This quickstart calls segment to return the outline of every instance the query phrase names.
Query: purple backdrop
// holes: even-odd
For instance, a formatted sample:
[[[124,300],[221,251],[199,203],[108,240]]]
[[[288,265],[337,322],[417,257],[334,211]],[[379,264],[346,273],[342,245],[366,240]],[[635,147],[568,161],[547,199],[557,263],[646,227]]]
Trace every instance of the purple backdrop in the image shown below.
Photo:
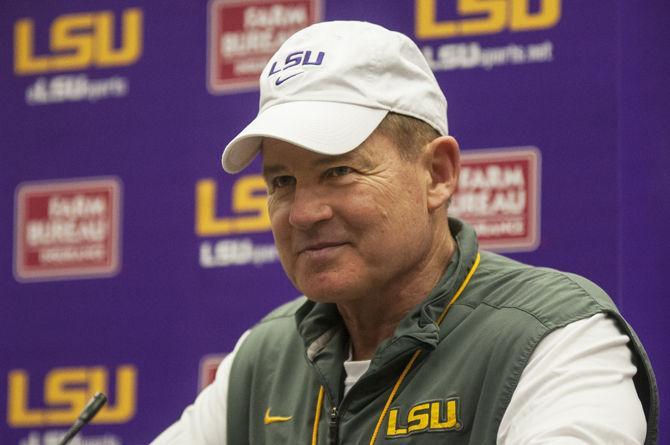
[[[204,358],[230,351],[239,335],[269,310],[296,295],[277,261],[263,208],[258,163],[238,176],[223,175],[219,162],[221,148],[256,114],[258,94],[247,80],[284,34],[317,20],[354,19],[371,21],[410,35],[425,53],[449,100],[449,127],[460,143],[466,159],[485,159],[471,168],[490,173],[491,165],[525,172],[520,183],[472,189],[472,193],[511,193],[525,199],[525,211],[480,212],[490,225],[512,220],[536,235],[530,242],[510,238],[502,251],[519,260],[580,273],[599,283],[612,296],[645,343],[659,380],[662,406],[670,401],[664,389],[670,377],[670,363],[664,350],[664,316],[670,308],[661,278],[670,267],[666,226],[670,217],[669,90],[670,63],[664,52],[670,39],[668,2],[579,2],[507,0],[508,6],[529,4],[529,9],[487,9],[476,15],[457,14],[458,0],[381,1],[285,0],[187,2],[98,1],[0,2],[0,220],[5,230],[0,233],[0,375],[6,382],[0,389],[7,411],[0,424],[0,444],[40,445],[67,428],[93,389],[104,387],[110,396],[110,406],[83,436],[116,444],[144,444],[176,418],[210,376],[214,365]],[[518,165],[485,157],[491,154],[509,155],[527,147],[538,156]]]

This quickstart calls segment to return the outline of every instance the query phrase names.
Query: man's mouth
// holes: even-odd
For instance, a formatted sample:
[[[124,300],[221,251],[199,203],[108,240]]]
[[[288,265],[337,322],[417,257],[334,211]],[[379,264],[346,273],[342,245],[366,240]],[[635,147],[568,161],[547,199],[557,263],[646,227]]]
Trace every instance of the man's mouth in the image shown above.
[[[306,244],[306,245],[298,250],[298,253],[312,252],[316,252],[321,251],[332,248],[342,246],[348,243],[344,242],[336,242],[329,241],[325,242],[319,242]]]

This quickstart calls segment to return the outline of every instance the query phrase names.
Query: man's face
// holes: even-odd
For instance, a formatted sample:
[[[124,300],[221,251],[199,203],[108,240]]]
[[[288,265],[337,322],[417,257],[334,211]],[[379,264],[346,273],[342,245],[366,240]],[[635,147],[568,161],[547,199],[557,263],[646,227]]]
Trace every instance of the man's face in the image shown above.
[[[296,287],[314,301],[340,303],[392,292],[415,273],[427,256],[431,246],[431,232],[426,194],[430,175],[420,162],[412,163],[401,159],[391,141],[384,137],[375,135],[355,150],[340,156],[320,155],[279,140],[266,139],[263,144],[263,172],[268,188],[271,225],[281,262],[288,276]]]

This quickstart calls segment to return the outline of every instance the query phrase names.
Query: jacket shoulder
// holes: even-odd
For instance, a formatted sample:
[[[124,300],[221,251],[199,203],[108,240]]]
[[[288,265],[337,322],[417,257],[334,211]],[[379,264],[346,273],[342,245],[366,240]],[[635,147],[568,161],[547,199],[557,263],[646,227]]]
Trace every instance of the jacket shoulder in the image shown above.
[[[258,322],[256,326],[287,318],[293,318],[298,310],[302,307],[307,300],[303,295],[276,308],[269,313]]]
[[[479,297],[479,301],[472,301],[476,304],[483,304],[499,309],[507,309],[523,311],[535,318],[547,327],[551,328],[571,322],[599,312],[618,313],[616,307],[606,292],[593,282],[579,275],[548,268],[531,266],[490,252],[483,252],[479,273],[473,283],[479,292],[474,293]]]
[[[295,314],[307,302],[306,298],[301,296],[274,309],[253,326],[242,344],[236,356],[236,362],[242,362],[246,361],[252,364],[259,355],[267,357],[275,355],[277,351],[286,348],[290,346],[294,347],[300,344],[296,329]]]

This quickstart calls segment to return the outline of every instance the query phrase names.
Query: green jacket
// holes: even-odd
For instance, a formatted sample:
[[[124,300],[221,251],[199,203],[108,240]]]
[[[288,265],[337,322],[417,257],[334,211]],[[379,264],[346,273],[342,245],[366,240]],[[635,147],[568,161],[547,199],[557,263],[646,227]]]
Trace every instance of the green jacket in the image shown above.
[[[236,355],[231,371],[227,414],[228,444],[370,444],[374,438],[374,444],[495,444],[498,427],[523,370],[537,344],[549,333],[570,323],[603,312],[611,314],[630,337],[638,372],[634,380],[648,420],[647,444],[656,443],[658,408],[657,388],[648,358],[634,332],[621,317],[609,297],[596,285],[579,276],[525,265],[491,253],[479,253],[474,232],[469,226],[452,219],[450,225],[458,246],[441,280],[421,305],[415,308],[402,320],[394,335],[379,346],[367,372],[343,398],[343,362],[348,356],[348,336],[335,305],[319,304],[300,298],[275,310],[254,327]],[[442,314],[460,287],[462,292],[442,321]]]

